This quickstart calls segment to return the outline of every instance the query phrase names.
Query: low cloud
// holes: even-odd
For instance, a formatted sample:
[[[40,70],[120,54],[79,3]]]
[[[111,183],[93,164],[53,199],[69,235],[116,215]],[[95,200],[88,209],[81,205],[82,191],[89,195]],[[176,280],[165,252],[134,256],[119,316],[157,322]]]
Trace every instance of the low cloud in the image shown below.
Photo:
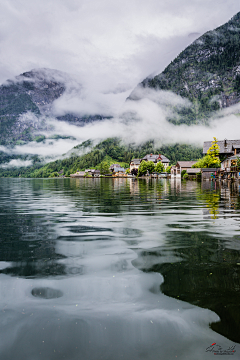
[[[202,147],[204,141],[212,140],[213,136],[221,140],[225,138],[231,139],[235,139],[240,127],[239,122],[240,104],[222,110],[216,113],[207,126],[199,124],[189,126],[184,124],[176,126],[168,121],[169,117],[178,117],[175,109],[191,106],[189,101],[169,91],[157,91],[150,89],[138,88],[135,93],[136,100],[131,100],[125,101],[119,113],[111,119],[106,119],[90,123],[84,126],[78,126],[70,124],[64,121],[60,121],[55,118],[43,117],[42,121],[45,125],[45,129],[40,133],[46,136],[45,140],[38,143],[34,141],[23,145],[17,145],[13,150],[1,145],[0,150],[9,154],[20,155],[26,154],[33,155],[38,155],[45,162],[46,162],[69,156],[74,152],[77,155],[82,155],[92,148],[83,149],[73,149],[73,147],[89,139],[95,144],[109,137],[119,137],[127,144],[134,144],[137,146],[149,140],[154,140],[156,145],[160,146],[164,144],[184,143]],[[4,167],[17,166],[28,166],[30,163],[13,160]],[[61,136],[70,137],[69,139],[53,139],[56,134]],[[29,112],[27,116],[27,122],[31,121],[31,115]],[[35,115],[32,114],[34,122]]]
[[[20,167],[24,167],[31,166],[32,164],[32,160],[26,160],[15,159],[11,160],[9,163],[3,164],[1,164],[0,167],[5,168]]]
[[[0,3],[0,41],[1,45],[0,68],[0,82],[34,68],[45,68],[58,69],[67,73],[71,72],[74,78],[88,90],[88,95],[98,94],[115,93],[122,83],[129,91],[150,74],[161,72],[183,49],[193,41],[192,34],[202,34],[206,31],[216,28],[228,20],[239,11],[239,4],[234,0],[219,0],[217,4],[215,0],[184,0],[180,2],[176,0],[163,1],[155,0],[124,0],[113,4],[112,0],[99,1],[75,0],[41,0],[41,2],[8,0]],[[107,97],[103,97],[101,104],[108,104]],[[117,97],[119,106],[123,98]]]
[[[236,105],[218,112],[209,122],[207,126],[201,124],[188,126],[184,124],[177,126],[168,121],[169,117],[173,117],[177,115],[173,108],[187,107],[191,105],[189,101],[169,91],[157,91],[149,89],[137,89],[137,96],[138,100],[134,101],[132,100],[126,101],[118,115],[114,118],[88,124],[82,128],[72,127],[65,123],[55,125],[57,130],[71,134],[74,132],[78,140],[84,141],[88,139],[99,141],[108,137],[121,137],[125,143],[130,143],[138,145],[152,139],[159,145],[166,144],[182,143],[191,144],[202,147],[204,141],[210,140],[215,136],[220,139],[226,138],[231,139],[236,138],[236,129],[240,128],[238,113],[240,113],[240,105]]]

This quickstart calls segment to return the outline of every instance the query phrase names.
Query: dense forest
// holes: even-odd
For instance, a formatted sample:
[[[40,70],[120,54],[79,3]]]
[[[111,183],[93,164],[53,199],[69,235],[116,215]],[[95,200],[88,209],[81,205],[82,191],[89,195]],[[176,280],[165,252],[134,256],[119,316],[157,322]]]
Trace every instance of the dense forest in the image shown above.
[[[0,168],[0,177],[14,177],[18,176],[27,177],[43,177],[58,176],[59,172],[63,175],[68,176],[78,170],[84,170],[88,168],[94,168],[99,169],[102,163],[106,161],[109,166],[114,163],[118,163],[128,169],[131,158],[142,158],[147,154],[152,153],[164,155],[169,158],[171,164],[175,164],[179,160],[196,160],[202,157],[202,149],[189,145],[184,144],[164,145],[160,147],[156,147],[153,141],[149,141],[142,145],[137,147],[134,147],[130,145],[124,145],[119,138],[110,138],[105,140],[92,148],[90,152],[84,155],[80,156],[75,155],[74,150],[80,150],[91,146],[91,141],[89,140],[73,148],[72,154],[70,157],[52,162],[42,166],[38,157],[34,157],[33,162],[33,166],[21,168]]]

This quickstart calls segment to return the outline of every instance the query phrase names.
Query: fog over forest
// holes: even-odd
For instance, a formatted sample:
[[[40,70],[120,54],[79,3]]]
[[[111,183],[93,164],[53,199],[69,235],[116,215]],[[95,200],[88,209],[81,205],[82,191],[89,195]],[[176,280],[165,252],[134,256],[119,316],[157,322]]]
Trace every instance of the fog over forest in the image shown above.
[[[80,0],[46,0],[36,3],[26,0],[18,1],[11,0],[0,5],[1,29],[0,82],[35,68],[49,68],[67,72],[74,81],[68,87],[64,95],[54,103],[56,114],[69,112],[92,114],[99,114],[112,117],[103,121],[89,124],[81,128],[62,122],[57,122],[53,117],[47,120],[51,125],[54,133],[72,136],[77,140],[53,140],[38,144],[34,142],[21,146],[16,146],[12,153],[28,153],[57,158],[77,144],[90,138],[97,142],[107,137],[120,136],[126,144],[133,141],[138,144],[153,138],[160,144],[167,144],[177,142],[194,144],[201,147],[204,140],[211,140],[214,135],[218,138],[235,138],[238,126],[238,117],[233,114],[239,110],[237,105],[231,109],[231,114],[227,110],[218,118],[218,114],[210,121],[209,125],[176,126],[168,122],[169,112],[169,105],[187,106],[187,101],[172,93],[163,91],[159,92],[145,90],[138,101],[125,101],[135,87],[145,78],[159,73],[185,48],[202,34],[223,24],[239,11],[239,7],[235,0],[219,1],[216,7],[215,0],[185,0],[180,3],[175,0],[166,2],[154,0],[146,2],[142,0],[123,1],[114,4],[109,0],[103,2]],[[1,151],[8,151],[5,147],[1,147]]]

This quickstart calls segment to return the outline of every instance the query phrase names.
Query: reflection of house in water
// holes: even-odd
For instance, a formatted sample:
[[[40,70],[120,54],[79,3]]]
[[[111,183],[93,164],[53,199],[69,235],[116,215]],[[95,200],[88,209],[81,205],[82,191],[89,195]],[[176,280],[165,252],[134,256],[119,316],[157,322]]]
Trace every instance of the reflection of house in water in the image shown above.
[[[139,193],[139,181],[136,179],[130,179],[130,191],[131,195],[134,195]]]
[[[210,214],[211,218],[217,219],[221,214],[221,217],[231,217],[231,213],[227,212],[226,214],[226,210],[233,210],[240,209],[239,184],[235,182],[230,182],[227,181],[223,182],[201,182],[201,192],[198,197],[205,202],[207,210],[205,212],[203,209],[204,215]]]
[[[126,187],[126,186],[129,182],[130,179],[118,177],[117,178],[113,178],[112,180],[113,188],[114,191],[125,191]]]
[[[173,191],[177,190],[175,191],[180,192],[181,188],[181,177],[175,177],[177,178],[171,177],[170,183],[171,185],[171,190],[175,190]]]
[[[165,198],[169,193],[169,182],[165,179],[155,179],[149,178],[137,180],[139,179],[129,179],[130,191],[131,195],[140,195],[142,194],[147,200],[155,202],[157,198],[157,200],[161,200]]]
[[[239,192],[240,194],[239,184],[235,182],[230,182],[226,181],[222,183],[221,190],[221,198],[224,203],[224,207],[230,209],[240,209],[240,201]]]

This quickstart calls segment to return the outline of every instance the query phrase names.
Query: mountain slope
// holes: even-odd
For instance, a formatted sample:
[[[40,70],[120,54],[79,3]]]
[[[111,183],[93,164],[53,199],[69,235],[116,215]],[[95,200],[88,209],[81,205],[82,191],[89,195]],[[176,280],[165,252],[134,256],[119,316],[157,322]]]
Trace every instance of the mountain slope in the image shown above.
[[[0,145],[14,145],[22,141],[27,142],[35,139],[34,132],[47,131],[46,117],[55,117],[61,121],[61,120],[81,126],[88,122],[102,119],[103,117],[98,115],[92,116],[78,116],[71,113],[58,116],[54,113],[54,101],[60,98],[67,89],[68,84],[75,86],[81,94],[81,85],[77,83],[67,74],[56,70],[48,69],[35,69],[17,76],[15,79],[6,81],[0,88]]]
[[[90,140],[87,141],[77,146],[70,151],[70,156],[62,160],[57,160],[42,166],[36,157],[33,162],[33,166],[19,168],[5,169],[0,169],[0,177],[12,177],[21,175],[23,177],[50,177],[57,172],[63,171],[60,175],[69,175],[76,172],[78,170],[84,170],[88,168],[99,168],[101,163],[104,161],[109,165],[117,162],[123,166],[128,168],[131,158],[143,158],[146,154],[151,153],[163,154],[170,159],[171,163],[175,163],[179,160],[198,160],[202,155],[202,149],[189,145],[182,144],[168,145],[164,145],[159,148],[156,147],[153,141],[149,141],[139,147],[135,147],[123,144],[120,139],[114,138],[109,138],[94,146]],[[82,153],[82,155],[78,155],[78,153]]]
[[[133,100],[138,100],[138,88],[149,88],[159,90],[169,90],[181,96],[190,100],[193,105],[189,108],[186,107],[178,111],[179,119],[168,119],[176,124],[185,123],[190,124],[205,121],[210,117],[212,112],[235,104],[240,101],[240,11],[230,21],[214,30],[206,33],[195,41],[183,51],[180,54],[175,60],[170,63],[162,73],[152,78],[145,79],[132,93],[129,98]]]

